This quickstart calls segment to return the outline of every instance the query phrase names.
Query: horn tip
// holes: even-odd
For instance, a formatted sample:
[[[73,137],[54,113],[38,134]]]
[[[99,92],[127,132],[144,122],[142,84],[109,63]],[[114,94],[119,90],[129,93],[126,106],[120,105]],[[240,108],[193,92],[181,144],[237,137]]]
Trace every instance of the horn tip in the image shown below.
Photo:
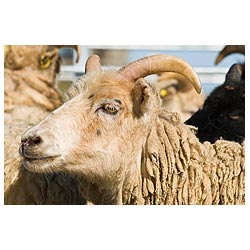
[[[215,61],[215,65],[217,65],[221,62],[221,58],[217,57]]]
[[[195,89],[198,94],[201,94],[201,89],[202,91],[201,85],[197,86],[195,86]]]

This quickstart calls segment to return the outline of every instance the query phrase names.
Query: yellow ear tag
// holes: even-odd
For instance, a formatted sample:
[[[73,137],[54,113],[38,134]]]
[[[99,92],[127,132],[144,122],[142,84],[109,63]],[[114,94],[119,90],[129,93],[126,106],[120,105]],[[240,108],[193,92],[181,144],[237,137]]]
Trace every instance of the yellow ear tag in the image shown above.
[[[42,54],[40,58],[39,65],[40,63],[40,68],[43,69],[45,69],[49,67],[51,63],[51,61],[47,56],[46,58],[45,54]]]
[[[161,89],[160,92],[160,96],[162,97],[166,97],[168,95],[168,91],[165,89]]]

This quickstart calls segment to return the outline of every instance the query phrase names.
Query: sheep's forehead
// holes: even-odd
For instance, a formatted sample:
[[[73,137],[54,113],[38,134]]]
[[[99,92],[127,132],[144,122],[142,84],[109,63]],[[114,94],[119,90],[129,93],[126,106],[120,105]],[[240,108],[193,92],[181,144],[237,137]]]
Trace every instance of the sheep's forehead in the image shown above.
[[[109,74],[104,74],[91,77],[86,77],[83,82],[80,81],[76,87],[78,89],[78,93],[76,94],[83,94],[87,97],[93,96],[95,99],[106,98],[112,99],[113,98],[130,99],[131,97],[132,89],[134,88],[134,84],[131,83],[113,73]]]
[[[112,84],[105,82],[107,83],[102,83],[95,87],[93,85],[90,89],[89,87],[89,93],[93,95],[97,98],[101,98],[103,97],[111,99],[114,98],[126,98],[131,96],[131,91],[132,89],[128,87],[118,83],[112,83]]]

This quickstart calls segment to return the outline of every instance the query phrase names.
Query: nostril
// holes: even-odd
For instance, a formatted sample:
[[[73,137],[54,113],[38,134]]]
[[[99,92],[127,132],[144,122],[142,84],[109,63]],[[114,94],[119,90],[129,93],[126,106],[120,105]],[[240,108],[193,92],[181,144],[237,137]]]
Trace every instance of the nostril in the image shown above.
[[[22,147],[29,146],[34,146],[40,144],[42,142],[42,138],[39,136],[32,136],[34,137],[23,138],[21,141]]]
[[[26,138],[22,138],[21,141],[22,144],[25,144],[26,143],[28,139]]]
[[[33,143],[36,145],[41,143],[42,141],[41,137],[39,136],[35,136],[37,137],[32,138]]]

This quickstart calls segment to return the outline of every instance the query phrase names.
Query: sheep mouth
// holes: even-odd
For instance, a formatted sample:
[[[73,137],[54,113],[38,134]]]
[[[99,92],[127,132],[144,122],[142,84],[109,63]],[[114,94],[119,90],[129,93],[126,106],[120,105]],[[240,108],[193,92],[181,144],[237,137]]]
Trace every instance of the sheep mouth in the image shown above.
[[[52,161],[57,158],[61,156],[59,155],[55,155],[57,156],[53,156],[37,157],[29,157],[25,156],[24,159],[24,160],[32,162],[35,161],[33,162],[38,161]]]
[[[23,166],[28,170],[34,172],[38,172],[40,173],[47,172],[47,170],[51,170],[54,166],[58,164],[60,161],[61,156],[59,155],[55,155],[57,156],[36,157],[24,157],[22,163],[23,161]]]

